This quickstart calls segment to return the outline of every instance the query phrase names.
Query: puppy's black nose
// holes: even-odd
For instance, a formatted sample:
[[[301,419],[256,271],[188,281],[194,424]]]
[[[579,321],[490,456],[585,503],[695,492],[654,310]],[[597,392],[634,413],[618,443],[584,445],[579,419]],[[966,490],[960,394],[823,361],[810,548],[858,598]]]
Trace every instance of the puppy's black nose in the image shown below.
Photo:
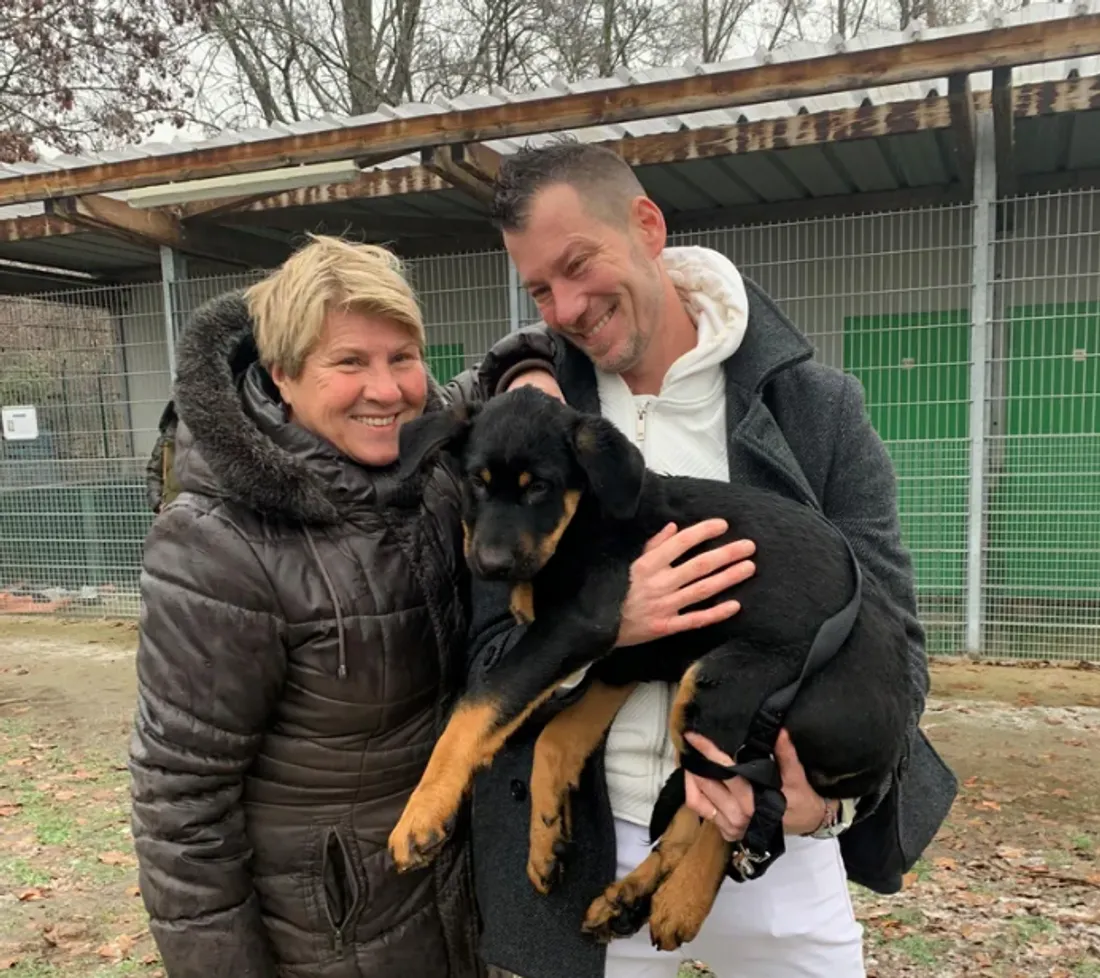
[[[490,580],[506,578],[513,567],[513,558],[511,553],[507,548],[489,547],[482,547],[473,552],[472,570],[479,576]]]

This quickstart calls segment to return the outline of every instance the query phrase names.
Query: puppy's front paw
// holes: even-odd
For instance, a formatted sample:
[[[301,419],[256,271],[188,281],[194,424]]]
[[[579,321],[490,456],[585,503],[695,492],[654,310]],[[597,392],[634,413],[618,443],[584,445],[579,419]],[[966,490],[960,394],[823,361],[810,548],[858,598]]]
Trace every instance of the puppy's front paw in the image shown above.
[[[429,865],[440,852],[453,831],[457,819],[453,806],[437,801],[425,792],[416,791],[410,799],[399,821],[389,836],[389,850],[392,861],[399,872],[405,872]]]
[[[649,917],[652,891],[648,880],[633,873],[613,884],[591,903],[582,926],[582,931],[603,943],[619,938],[629,937],[638,932]]]
[[[546,811],[532,806],[527,873],[532,883],[539,892],[546,895],[561,878],[562,864],[571,835],[570,814],[571,810],[568,791],[557,796],[556,805],[548,805]]]

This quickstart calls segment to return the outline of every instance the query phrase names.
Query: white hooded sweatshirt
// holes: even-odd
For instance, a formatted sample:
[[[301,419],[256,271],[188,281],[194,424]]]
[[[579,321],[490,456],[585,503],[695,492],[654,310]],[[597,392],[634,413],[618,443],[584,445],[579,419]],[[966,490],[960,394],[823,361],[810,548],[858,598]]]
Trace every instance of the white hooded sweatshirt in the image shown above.
[[[697,346],[682,356],[669,369],[658,395],[634,395],[620,375],[596,372],[602,415],[620,429],[642,452],[648,468],[660,473],[728,481],[724,361],[737,352],[748,324],[748,303],[743,281],[735,266],[720,253],[700,247],[667,248],[662,255],[667,269],[697,327]],[[674,688],[664,683],[641,684],[620,710],[610,730],[606,751],[606,775],[614,817],[646,827],[659,791],[675,767],[675,755],[666,729]]]

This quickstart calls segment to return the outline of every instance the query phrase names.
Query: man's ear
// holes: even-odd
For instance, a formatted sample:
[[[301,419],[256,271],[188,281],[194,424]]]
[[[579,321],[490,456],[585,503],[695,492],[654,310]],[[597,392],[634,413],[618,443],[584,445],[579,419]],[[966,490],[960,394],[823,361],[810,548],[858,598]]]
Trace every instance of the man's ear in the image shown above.
[[[578,464],[585,473],[592,492],[599,502],[606,515],[615,519],[630,519],[637,513],[645,475],[645,464],[642,454],[612,423],[601,417],[585,415],[575,422],[572,435],[574,453]]]
[[[398,480],[407,479],[442,450],[457,456],[463,451],[471,424],[478,411],[479,405],[469,405],[460,405],[441,411],[431,412],[403,425],[399,432],[399,464],[397,475]]]

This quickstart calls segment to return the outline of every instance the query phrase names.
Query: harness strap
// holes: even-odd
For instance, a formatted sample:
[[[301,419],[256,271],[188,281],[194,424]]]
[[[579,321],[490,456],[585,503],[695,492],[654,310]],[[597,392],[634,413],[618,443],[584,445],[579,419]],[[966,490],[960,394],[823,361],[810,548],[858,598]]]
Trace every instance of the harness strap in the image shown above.
[[[781,790],[781,778],[774,754],[775,744],[788,710],[805,680],[832,659],[850,635],[862,601],[862,575],[858,561],[848,540],[841,534],[854,570],[855,585],[853,595],[846,605],[822,624],[815,637],[798,678],[770,695],[758,709],[749,726],[744,743],[737,753],[733,765],[720,765],[706,758],[685,741],[680,763],[685,770],[712,780],[727,780],[740,775],[752,785],[754,799],[754,811],[742,839],[736,843],[728,874],[739,882],[760,876],[786,850],[782,822],[787,802]]]

